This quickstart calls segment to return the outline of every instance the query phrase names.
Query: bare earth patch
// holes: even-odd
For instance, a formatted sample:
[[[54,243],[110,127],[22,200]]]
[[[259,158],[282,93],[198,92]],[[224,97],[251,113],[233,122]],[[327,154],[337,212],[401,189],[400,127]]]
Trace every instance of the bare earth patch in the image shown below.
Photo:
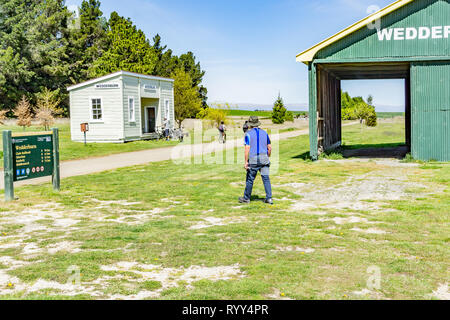
[[[438,289],[433,292],[432,295],[432,296],[441,300],[450,300],[450,292],[448,286],[448,284],[441,284],[438,288]]]
[[[369,234],[385,234],[388,232],[374,228],[366,229],[356,228],[350,229],[353,231]]]
[[[315,252],[315,249],[309,248],[303,248],[290,246],[286,247],[277,246],[276,249],[277,250],[271,250],[274,252],[298,252],[303,254],[307,253],[311,253]]]
[[[224,218],[208,217],[202,218],[204,221],[199,222],[189,228],[189,229],[194,230],[196,230],[208,228],[216,226],[223,226],[231,224],[241,223],[246,222],[246,219],[242,217]]]

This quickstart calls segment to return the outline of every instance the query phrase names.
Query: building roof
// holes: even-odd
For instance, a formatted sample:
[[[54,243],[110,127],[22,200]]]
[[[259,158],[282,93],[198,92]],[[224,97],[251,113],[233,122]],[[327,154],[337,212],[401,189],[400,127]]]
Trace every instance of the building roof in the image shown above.
[[[327,39],[319,43],[307,50],[297,55],[297,61],[302,63],[308,64],[312,61],[317,53],[318,52],[323,49],[351,34],[365,27],[369,24],[374,22],[374,21],[383,17],[414,1],[416,0],[397,0],[397,1],[378,11],[362,20],[359,21],[338,33]]]
[[[132,72],[124,71],[119,71],[114,73],[113,73],[97,78],[74,85],[67,88],[68,91],[70,91],[94,84],[103,81],[110,79],[115,77],[124,75],[127,76],[137,77],[150,80],[158,80],[165,81],[174,82],[174,80],[170,78],[165,78],[161,77],[142,74]]]

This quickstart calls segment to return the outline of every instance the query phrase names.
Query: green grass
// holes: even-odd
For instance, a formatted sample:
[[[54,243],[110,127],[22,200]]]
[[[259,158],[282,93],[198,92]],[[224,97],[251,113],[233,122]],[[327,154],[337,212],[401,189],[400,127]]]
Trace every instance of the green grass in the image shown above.
[[[355,149],[373,147],[392,147],[405,144],[405,123],[403,118],[399,118],[392,122],[379,122],[376,127],[370,127],[357,125],[345,128],[343,131],[343,144],[346,148]]]
[[[98,157],[113,154],[144,150],[148,149],[161,148],[178,144],[177,140],[168,142],[164,141],[139,141],[122,144],[106,143],[89,143],[85,147],[83,143],[75,142],[71,140],[70,131],[70,126],[66,124],[61,125],[56,125],[53,127],[58,127],[60,131],[60,156],[61,161],[90,158],[91,157]],[[14,132],[23,132],[22,127],[12,126],[1,126],[0,130],[10,130]],[[37,132],[44,131],[42,127],[34,127],[26,128],[26,132]],[[3,150],[2,143],[0,141],[0,150]],[[3,152],[1,152],[1,158],[3,158]]]
[[[308,150],[308,135],[282,141],[280,148],[280,171],[271,177],[274,188],[275,206],[269,207],[258,201],[242,207],[236,201],[242,195],[244,175],[241,165],[191,164],[175,164],[170,161],[122,169],[88,176],[63,179],[61,193],[54,193],[49,184],[17,188],[16,193],[20,200],[13,203],[0,203],[0,256],[28,262],[8,270],[7,274],[17,277],[21,284],[32,285],[39,279],[65,284],[68,278],[67,268],[74,265],[81,268],[81,284],[102,294],[79,293],[79,299],[94,299],[133,295],[143,291],[158,292],[158,299],[266,299],[275,294],[275,298],[283,296],[295,299],[431,299],[430,294],[442,284],[448,283],[448,261],[450,194],[450,165],[391,167],[373,162],[331,162],[302,160]],[[352,209],[337,206],[329,197],[354,183],[364,183],[369,177],[389,186],[409,182],[402,197],[395,200],[372,199],[358,202],[360,207]],[[237,266],[241,273],[223,281],[197,277],[186,279],[186,268],[199,267]],[[0,299],[50,299],[71,298],[63,290],[13,291],[1,286]],[[389,129],[381,126],[371,132],[370,144],[396,143],[402,141],[402,136],[393,137],[389,132],[402,132],[400,123]],[[381,272],[381,288],[363,296],[353,293],[365,288],[368,277],[367,268],[377,266]],[[347,145],[362,144],[359,125],[343,128]],[[49,254],[46,249],[63,241],[76,244],[77,251]],[[227,223],[202,229],[191,229],[209,216]],[[173,271],[169,278],[152,278],[149,265],[154,265],[166,272]],[[365,218],[368,222],[337,224],[329,219],[350,217]],[[119,262],[138,263],[132,269],[114,271],[103,266],[114,266]],[[33,243],[39,250],[32,256],[25,255],[22,248]],[[75,219],[75,225],[60,227],[48,222]],[[253,195],[262,197],[264,193],[262,183],[258,177]],[[357,227],[363,230],[373,228],[387,233],[381,234],[368,234],[351,230]],[[322,195],[324,203],[307,199],[308,191]],[[313,207],[291,209],[293,204],[315,203]],[[37,209],[44,225],[26,220],[37,215]],[[126,205],[118,203],[101,204],[94,199],[105,201],[129,201]],[[59,205],[53,210],[35,206],[41,204]],[[299,247],[299,251],[279,251],[288,247]],[[125,224],[116,219],[127,219],[136,223]],[[4,247],[19,242],[19,247]],[[32,229],[38,225],[48,229]],[[292,183],[304,183],[293,188]]]

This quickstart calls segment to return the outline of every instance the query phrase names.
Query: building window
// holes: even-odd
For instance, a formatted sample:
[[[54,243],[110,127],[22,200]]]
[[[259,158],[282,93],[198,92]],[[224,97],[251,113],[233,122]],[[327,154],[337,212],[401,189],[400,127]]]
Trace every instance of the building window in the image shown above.
[[[170,104],[169,100],[165,100],[165,114],[167,119],[169,120],[170,118],[170,107],[169,109]]]
[[[135,122],[136,117],[135,116],[135,101],[134,97],[130,97],[128,98],[129,114],[129,121],[131,122]]]
[[[91,120],[94,121],[102,121],[103,119],[102,106],[102,102],[101,98],[94,98],[92,99],[91,100]]]

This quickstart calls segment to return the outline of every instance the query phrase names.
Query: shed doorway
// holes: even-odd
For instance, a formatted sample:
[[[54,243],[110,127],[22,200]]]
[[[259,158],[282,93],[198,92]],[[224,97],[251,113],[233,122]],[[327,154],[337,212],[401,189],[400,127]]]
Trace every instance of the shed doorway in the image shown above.
[[[410,151],[411,139],[410,67],[408,63],[340,63],[338,64],[317,64],[317,125],[318,149],[319,153],[340,149],[344,157],[399,158],[403,158]],[[341,90],[346,80],[384,80],[390,80],[395,79],[404,81],[405,112],[404,123],[404,141],[396,144],[371,143],[370,139],[367,138],[357,142],[347,143],[342,128],[342,120],[341,115],[342,111]]]

